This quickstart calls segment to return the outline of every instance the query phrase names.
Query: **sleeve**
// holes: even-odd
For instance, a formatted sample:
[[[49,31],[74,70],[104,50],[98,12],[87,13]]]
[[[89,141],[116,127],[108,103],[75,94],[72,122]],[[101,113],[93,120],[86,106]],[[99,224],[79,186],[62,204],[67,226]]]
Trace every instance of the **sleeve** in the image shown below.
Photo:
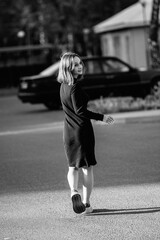
[[[88,119],[92,119],[102,121],[104,116],[103,114],[96,113],[88,110],[87,107],[87,101],[85,99],[85,95],[81,88],[76,84],[75,85],[72,89],[71,94],[71,98],[74,110],[77,115],[83,118]]]

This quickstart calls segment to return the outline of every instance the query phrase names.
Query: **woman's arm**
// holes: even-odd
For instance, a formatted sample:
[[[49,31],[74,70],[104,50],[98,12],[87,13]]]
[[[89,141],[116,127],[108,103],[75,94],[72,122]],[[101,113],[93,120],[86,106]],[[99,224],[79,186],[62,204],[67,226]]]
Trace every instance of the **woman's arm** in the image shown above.
[[[87,103],[86,105],[85,95],[81,88],[76,84],[73,88],[71,94],[72,102],[75,113],[81,117],[84,118],[97,120],[105,122],[107,124],[113,124],[114,122],[114,121],[113,117],[109,115],[105,115],[93,112],[87,109]]]
[[[73,107],[76,114],[83,118],[98,120],[103,121],[104,115],[102,114],[96,113],[91,111],[87,109],[87,106],[85,97],[86,97],[84,93],[80,87],[79,88],[78,84],[74,84],[76,85],[72,88],[71,96]]]

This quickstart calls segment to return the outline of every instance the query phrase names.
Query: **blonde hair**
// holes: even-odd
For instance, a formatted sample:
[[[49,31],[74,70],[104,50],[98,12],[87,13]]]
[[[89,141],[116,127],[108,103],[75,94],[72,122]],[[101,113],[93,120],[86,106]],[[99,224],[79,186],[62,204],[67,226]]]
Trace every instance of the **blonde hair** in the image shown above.
[[[77,57],[81,60],[80,56],[77,54],[72,52],[68,52],[64,54],[63,54],[60,61],[58,77],[57,76],[57,81],[61,83],[67,83],[69,85],[73,85],[74,83],[74,78],[72,74],[73,71],[75,66],[74,59],[76,57]],[[84,67],[83,61],[82,64]]]

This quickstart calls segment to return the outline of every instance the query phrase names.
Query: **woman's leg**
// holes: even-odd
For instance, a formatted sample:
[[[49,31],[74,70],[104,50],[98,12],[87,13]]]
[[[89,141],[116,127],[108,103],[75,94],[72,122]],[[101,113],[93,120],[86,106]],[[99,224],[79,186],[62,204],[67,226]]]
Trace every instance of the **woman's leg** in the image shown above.
[[[80,194],[78,192],[78,186],[79,172],[77,168],[73,167],[69,167],[68,176],[67,174],[68,181],[70,188],[71,192],[71,196],[73,207],[74,212],[78,213],[79,214],[85,211],[85,206],[82,202]]]
[[[90,201],[90,198],[93,187],[94,182],[93,167],[94,166],[89,166],[91,167],[86,167],[82,168],[83,176],[83,202],[84,204],[88,203],[89,205]]]
[[[71,196],[77,192],[78,188],[79,173],[77,168],[73,167],[69,167],[68,173],[67,176],[68,181],[71,192]]]

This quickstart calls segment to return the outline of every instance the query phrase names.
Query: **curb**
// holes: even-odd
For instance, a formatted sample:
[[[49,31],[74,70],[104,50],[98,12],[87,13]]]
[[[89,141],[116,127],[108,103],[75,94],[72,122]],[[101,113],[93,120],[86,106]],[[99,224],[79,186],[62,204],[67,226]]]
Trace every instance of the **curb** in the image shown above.
[[[126,123],[136,123],[145,122],[143,123],[152,122],[156,122],[160,121],[160,110],[149,110],[147,111],[142,111],[128,112],[120,113],[108,114],[110,115],[114,118],[115,122],[115,124]],[[101,125],[105,125],[107,123],[101,122],[97,122],[97,124]]]
[[[156,122],[160,122],[160,116],[158,117],[159,116],[154,116],[152,117],[145,117],[137,118],[125,119],[125,123],[139,123],[144,122],[142,123]]]
[[[160,110],[150,110],[146,111],[139,111],[131,112],[120,114],[115,114],[115,117],[113,114],[113,118],[114,116],[116,120],[120,122],[123,118],[123,122],[126,123],[147,122],[151,122],[155,121],[153,122],[160,120]]]

